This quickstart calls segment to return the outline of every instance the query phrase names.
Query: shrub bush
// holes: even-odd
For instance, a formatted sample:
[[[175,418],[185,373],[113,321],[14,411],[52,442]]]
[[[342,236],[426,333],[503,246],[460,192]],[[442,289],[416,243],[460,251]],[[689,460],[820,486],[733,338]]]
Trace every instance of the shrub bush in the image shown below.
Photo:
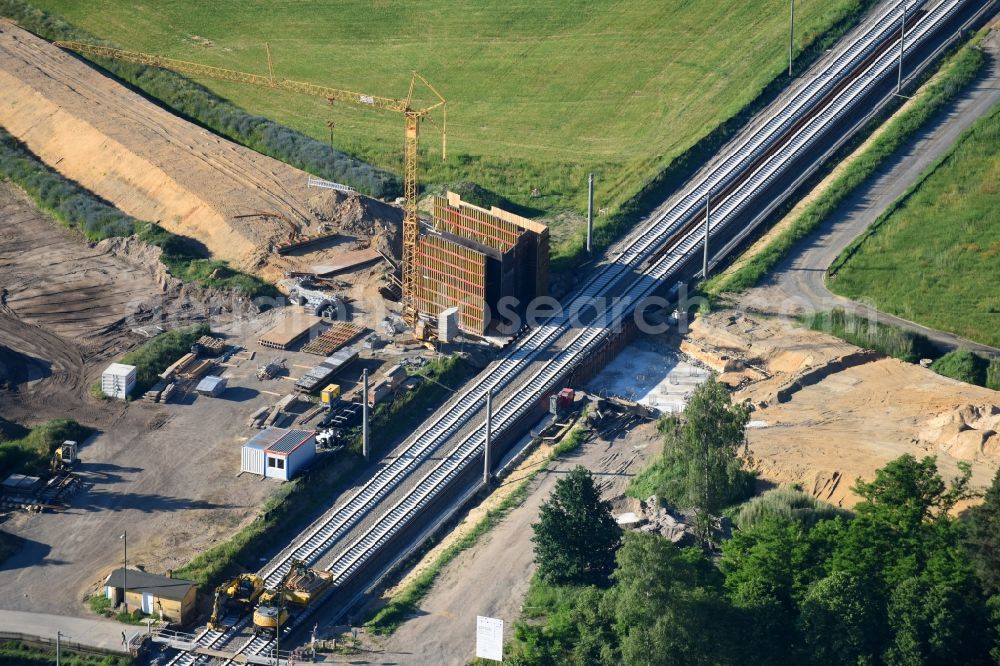
[[[175,329],[161,334],[152,339],[139,348],[125,355],[119,362],[136,366],[136,386],[132,395],[141,395],[158,381],[158,375],[190,350],[191,345],[202,336],[210,333],[210,326],[206,324],[197,324],[192,326]]]
[[[31,428],[20,438],[0,442],[0,468],[5,474],[20,473],[36,475],[48,469],[53,452],[63,441],[70,440],[82,442],[94,431],[70,419],[55,419]]]
[[[931,365],[931,369],[941,375],[971,384],[982,386],[987,386],[988,370],[991,364],[989,360],[968,350],[954,350],[939,358]]]
[[[735,522],[740,529],[750,529],[770,519],[775,519],[785,522],[794,519],[800,521],[807,527],[811,527],[820,521],[834,518],[845,513],[831,505],[821,502],[814,497],[794,488],[775,488],[749,500],[740,509],[735,518]]]

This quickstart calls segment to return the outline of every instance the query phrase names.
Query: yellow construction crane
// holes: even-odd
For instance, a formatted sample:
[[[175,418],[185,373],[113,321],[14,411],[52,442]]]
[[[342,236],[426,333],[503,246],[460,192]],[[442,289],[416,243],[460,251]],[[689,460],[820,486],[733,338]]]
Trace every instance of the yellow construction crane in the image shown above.
[[[417,177],[418,141],[421,121],[438,108],[442,109],[442,159],[446,158],[446,140],[447,104],[445,99],[420,73],[412,72],[408,94],[403,100],[361,93],[275,77],[269,49],[266,45],[268,68],[268,76],[237,71],[154,55],[73,41],[55,41],[54,45],[92,57],[110,59],[167,69],[188,75],[206,77],[326,98],[330,103],[341,102],[403,114],[405,119],[404,142],[404,210],[403,233],[403,312],[405,320],[411,325],[415,325],[416,315],[416,256],[418,240],[417,195]],[[419,81],[438,99],[427,107],[416,109],[411,107],[415,88]]]

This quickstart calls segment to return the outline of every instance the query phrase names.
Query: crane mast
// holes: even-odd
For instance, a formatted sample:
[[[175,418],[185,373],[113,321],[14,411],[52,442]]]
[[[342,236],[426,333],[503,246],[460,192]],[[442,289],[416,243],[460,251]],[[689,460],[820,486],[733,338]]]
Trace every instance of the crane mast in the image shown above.
[[[91,57],[115,60],[165,69],[197,77],[204,77],[325,98],[331,104],[338,102],[403,114],[405,120],[403,174],[404,193],[402,302],[404,319],[411,327],[416,321],[416,256],[419,239],[419,226],[417,208],[418,178],[418,151],[421,120],[440,107],[443,115],[442,130],[442,159],[446,158],[446,100],[425,78],[416,72],[412,72],[407,98],[403,100],[275,77],[269,47],[267,48],[268,76],[255,74],[150,54],[73,41],[55,41],[54,45]],[[437,99],[429,105],[418,109],[412,108],[413,96],[417,82],[424,85]]]

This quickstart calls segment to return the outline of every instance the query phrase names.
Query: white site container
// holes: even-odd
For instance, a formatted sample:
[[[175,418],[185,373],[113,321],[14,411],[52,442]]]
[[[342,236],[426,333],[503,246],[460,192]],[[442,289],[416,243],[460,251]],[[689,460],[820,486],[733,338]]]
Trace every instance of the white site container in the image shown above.
[[[265,477],[284,481],[290,480],[316,457],[315,432],[306,430],[293,430],[275,427],[268,427],[243,444],[241,452],[241,471]]]
[[[135,387],[136,383],[136,367],[119,363],[113,363],[102,373],[102,393],[109,398],[124,400],[128,397]]]

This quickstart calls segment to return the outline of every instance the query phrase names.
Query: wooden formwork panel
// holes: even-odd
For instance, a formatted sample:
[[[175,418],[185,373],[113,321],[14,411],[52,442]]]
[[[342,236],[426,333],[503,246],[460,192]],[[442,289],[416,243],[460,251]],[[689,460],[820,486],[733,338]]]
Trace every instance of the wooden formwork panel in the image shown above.
[[[435,196],[433,200],[433,221],[435,228],[459,237],[475,241],[504,253],[514,247],[524,230],[514,223],[499,217],[479,208],[466,206],[454,207],[443,197]]]
[[[483,254],[436,236],[425,236],[420,240],[417,256],[417,283],[416,298],[418,311],[434,316],[451,307],[459,307],[459,325],[466,331],[481,334],[485,328],[485,290],[486,258]]]
[[[326,357],[332,354],[363,332],[364,328],[349,322],[335,322],[330,328],[302,347],[303,352],[320,355]]]

